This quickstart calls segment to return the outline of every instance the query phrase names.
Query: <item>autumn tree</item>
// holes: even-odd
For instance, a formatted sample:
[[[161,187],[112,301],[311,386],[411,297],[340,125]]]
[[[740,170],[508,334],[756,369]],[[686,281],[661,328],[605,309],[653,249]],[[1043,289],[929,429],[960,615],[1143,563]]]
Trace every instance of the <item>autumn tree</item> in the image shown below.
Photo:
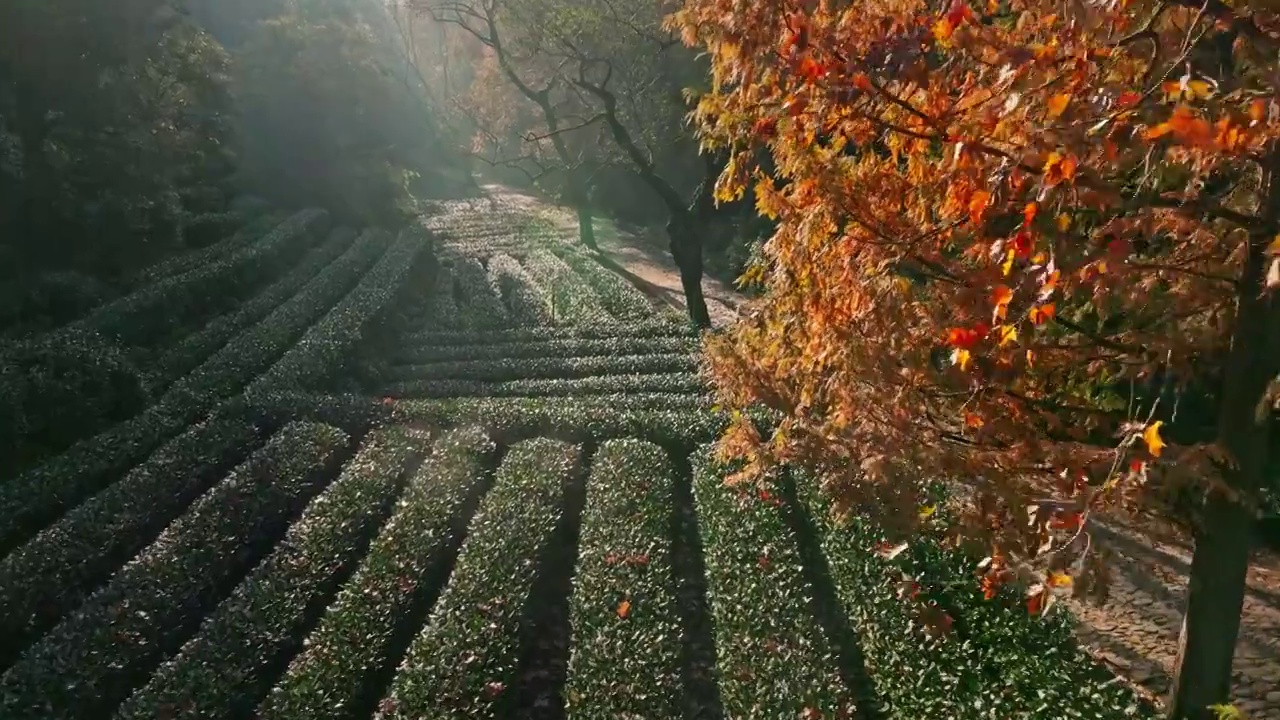
[[[679,46],[679,40],[661,27],[661,8],[658,4],[621,2],[617,0],[424,0],[420,7],[438,21],[450,23],[467,31],[488,49],[503,78],[539,110],[544,126],[521,136],[527,145],[552,147],[567,181],[569,203],[577,207],[584,245],[594,246],[589,193],[590,171],[611,164],[624,166],[655,194],[666,211],[670,251],[680,271],[691,320],[703,328],[711,324],[700,284],[704,273],[702,239],[715,208],[712,199],[713,180],[719,169],[714,153],[698,159],[692,170],[701,181],[691,187],[673,180],[675,173],[659,159],[657,148],[683,142],[680,120],[686,109],[685,87],[693,81],[688,69],[697,67]],[[696,147],[690,146],[687,155],[696,157]]]
[[[670,23],[713,57],[713,88],[695,112],[705,146],[731,154],[716,191],[724,199],[754,192],[759,211],[779,221],[761,262],[745,275],[766,291],[740,324],[710,343],[712,370],[723,403],[737,409],[763,402],[783,417],[771,435],[742,420],[723,439],[724,454],[748,460],[743,477],[782,461],[809,467],[844,507],[873,506],[889,526],[908,533],[915,524],[927,480],[951,481],[963,534],[993,548],[982,567],[987,584],[1030,575],[1029,605],[1036,611],[1060,587],[1100,591],[1102,572],[1090,545],[1090,523],[1101,513],[1137,509],[1179,483],[1204,491],[1170,712],[1173,718],[1206,718],[1209,704],[1227,702],[1257,495],[1267,464],[1280,364],[1280,132],[1279,18],[1260,3],[1207,1],[905,0],[688,0]]]

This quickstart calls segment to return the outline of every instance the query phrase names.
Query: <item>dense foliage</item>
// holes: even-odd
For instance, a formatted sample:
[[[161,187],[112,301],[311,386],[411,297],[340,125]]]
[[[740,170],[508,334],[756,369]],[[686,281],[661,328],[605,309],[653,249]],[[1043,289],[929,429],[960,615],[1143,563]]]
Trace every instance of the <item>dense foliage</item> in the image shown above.
[[[250,192],[287,208],[321,205],[340,218],[374,222],[403,220],[420,199],[468,192],[472,184],[385,5],[367,0],[316,2],[209,3],[202,0],[137,0],[109,6],[82,0],[57,0],[47,3],[13,2],[0,9],[0,239],[0,328],[32,333],[74,319],[127,287],[140,268],[182,250],[215,246],[263,204],[244,195]]]
[[[1021,568],[1032,582],[1031,608],[1047,605],[1049,591],[1070,586],[1083,593],[1103,589],[1087,531],[1091,512],[1142,505],[1150,491],[1193,482],[1208,492],[1197,543],[1184,661],[1175,713],[1198,713],[1226,692],[1255,503],[1267,458],[1275,378],[1280,370],[1280,259],[1274,238],[1280,214],[1280,156],[1273,11],[1210,2],[1115,2],[1071,5],[1033,0],[932,3],[913,0],[796,3],[689,0],[671,23],[712,53],[714,86],[695,113],[706,148],[732,153],[716,193],[727,200],[754,190],[758,210],[780,222],[759,264],[747,273],[768,292],[746,320],[709,348],[723,400],[735,408],[762,401],[787,416],[771,437],[739,422],[722,448],[749,461],[747,475],[790,460],[810,466],[845,507],[872,500],[909,528],[922,513],[925,475],[960,480],[973,492],[957,520],[966,534],[989,543],[988,581],[995,586]]]

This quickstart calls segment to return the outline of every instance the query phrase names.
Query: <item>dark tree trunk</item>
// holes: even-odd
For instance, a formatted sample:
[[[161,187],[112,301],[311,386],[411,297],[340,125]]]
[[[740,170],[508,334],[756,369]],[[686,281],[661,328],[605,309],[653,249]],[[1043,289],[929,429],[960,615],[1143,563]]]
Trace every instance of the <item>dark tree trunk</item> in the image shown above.
[[[589,194],[578,179],[573,179],[569,181],[575,185],[573,203],[576,210],[579,232],[579,237],[582,244],[593,252],[599,250],[594,233],[593,218],[589,203]]]
[[[686,300],[687,309],[691,322],[700,329],[706,329],[712,326],[702,287],[703,267],[702,239],[699,226],[684,213],[679,213],[668,222],[667,229],[670,244],[669,249],[680,274],[682,287]]]
[[[1280,299],[1267,292],[1263,283],[1268,261],[1264,249],[1271,239],[1270,233],[1253,233],[1240,285],[1234,331],[1224,381],[1218,428],[1219,443],[1235,462],[1220,472],[1226,488],[1210,491],[1196,538],[1169,712],[1171,720],[1201,720],[1213,717],[1208,706],[1230,702],[1233,656],[1238,636],[1255,515],[1254,503],[1267,463],[1271,411],[1264,405],[1267,385],[1280,368]],[[1266,216],[1273,219],[1280,213],[1280,153],[1272,157]]]

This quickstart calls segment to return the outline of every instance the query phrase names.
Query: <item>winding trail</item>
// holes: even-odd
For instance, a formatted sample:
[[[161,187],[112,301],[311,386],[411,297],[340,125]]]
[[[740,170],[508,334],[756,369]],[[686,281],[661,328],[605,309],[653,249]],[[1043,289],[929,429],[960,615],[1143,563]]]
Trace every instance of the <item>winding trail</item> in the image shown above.
[[[678,271],[666,248],[666,239],[661,230],[636,232],[625,230],[608,220],[596,219],[597,242],[601,251],[599,259],[651,297],[666,305],[684,311],[686,307]],[[515,204],[545,217],[571,237],[577,233],[577,215],[568,208],[551,204],[532,195],[497,184],[482,185],[485,192],[505,203]],[[703,287],[714,328],[723,327],[735,321],[742,298],[732,287],[714,278],[704,276]]]

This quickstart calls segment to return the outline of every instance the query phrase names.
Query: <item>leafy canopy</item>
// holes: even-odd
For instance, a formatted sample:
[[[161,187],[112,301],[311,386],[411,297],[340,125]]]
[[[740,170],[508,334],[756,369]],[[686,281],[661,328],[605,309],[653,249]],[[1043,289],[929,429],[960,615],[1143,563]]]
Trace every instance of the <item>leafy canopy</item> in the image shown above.
[[[1090,589],[1095,574],[1080,531],[1090,512],[1105,504],[1137,505],[1148,481],[1173,481],[1172,469],[1196,477],[1222,455],[1197,419],[1177,416],[1178,400],[1216,371],[1230,344],[1238,297],[1280,283],[1274,237],[1277,198],[1265,196],[1265,175],[1276,167],[1276,15],[1214,0],[1106,0],[1066,3],[1050,0],[821,0],[687,0],[669,22],[711,55],[714,87],[694,113],[704,147],[732,154],[717,190],[722,201],[754,191],[758,211],[780,223],[758,264],[741,279],[767,291],[735,328],[710,342],[711,370],[725,405],[740,409],[761,402],[781,412],[782,424],[768,437],[744,418],[724,437],[722,451],[748,461],[744,479],[778,462],[798,462],[814,470],[847,508],[868,502],[906,531],[928,514],[927,479],[963,480],[967,500],[960,518],[966,535],[995,545],[988,581],[1003,581],[1017,556],[1039,575],[1037,608],[1050,588]]]

